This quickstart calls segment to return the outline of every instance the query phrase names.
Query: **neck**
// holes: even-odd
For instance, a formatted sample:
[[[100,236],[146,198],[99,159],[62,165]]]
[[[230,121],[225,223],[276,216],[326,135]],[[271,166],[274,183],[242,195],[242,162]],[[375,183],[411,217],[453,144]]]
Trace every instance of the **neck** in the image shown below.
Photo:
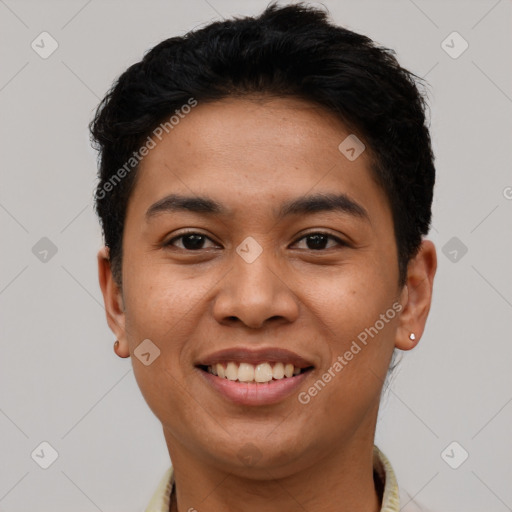
[[[353,439],[349,445],[337,450],[332,450],[329,455],[298,471],[276,477],[275,472],[270,468],[264,470],[265,476],[260,473],[258,479],[234,474],[195,460],[192,454],[180,449],[173,443],[172,455],[175,479],[174,510],[183,511],[196,510],[202,512],[216,512],[220,510],[244,510],[244,512],[282,512],[302,510],[313,510],[317,512],[351,512],[355,510],[367,512],[379,512],[381,507],[381,498],[377,493],[373,477],[373,436],[368,439]]]

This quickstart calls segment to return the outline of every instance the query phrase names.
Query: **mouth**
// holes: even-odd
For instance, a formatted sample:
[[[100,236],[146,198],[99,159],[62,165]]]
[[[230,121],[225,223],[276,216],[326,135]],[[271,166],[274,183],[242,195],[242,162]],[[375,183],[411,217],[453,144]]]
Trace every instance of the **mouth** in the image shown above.
[[[294,392],[314,369],[314,365],[310,362],[294,353],[283,349],[252,350],[240,349],[231,349],[214,354],[204,359],[195,365],[209,387],[226,399],[239,405],[266,405],[276,403],[283,400]]]
[[[257,364],[253,364],[246,362],[229,361],[206,366],[207,365],[198,365],[200,369],[217,377],[231,381],[243,383],[267,384],[273,381],[278,381],[300,375],[313,369],[313,366],[303,367],[296,366],[292,363],[274,362],[265,362]]]

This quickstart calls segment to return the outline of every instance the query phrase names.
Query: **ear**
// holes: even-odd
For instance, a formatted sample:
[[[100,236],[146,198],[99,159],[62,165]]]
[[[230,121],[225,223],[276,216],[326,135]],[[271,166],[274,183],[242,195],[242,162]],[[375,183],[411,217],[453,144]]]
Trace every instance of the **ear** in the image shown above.
[[[119,346],[115,352],[121,357],[129,357],[130,353],[126,336],[125,321],[125,316],[122,295],[121,291],[115,281],[112,273],[108,247],[103,247],[98,253],[97,257],[98,261],[98,270],[99,282],[103,296],[108,325],[116,337],[119,342]]]
[[[433,282],[437,266],[437,258],[435,246],[431,241],[425,239],[422,243],[419,251],[415,258],[410,261],[408,267],[406,284],[402,290],[401,303],[403,307],[396,336],[395,347],[402,350],[409,350],[415,347],[423,333],[430,308],[432,297]],[[410,333],[414,333],[415,340],[410,339]]]

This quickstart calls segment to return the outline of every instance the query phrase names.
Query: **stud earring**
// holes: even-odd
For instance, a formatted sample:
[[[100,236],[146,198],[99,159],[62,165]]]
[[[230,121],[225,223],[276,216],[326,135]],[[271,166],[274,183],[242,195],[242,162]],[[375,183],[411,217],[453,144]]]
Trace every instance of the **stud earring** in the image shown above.
[[[411,341],[415,341],[416,337],[414,333],[410,333],[409,338]]]
[[[117,354],[117,350],[119,345],[119,341],[117,339],[114,344],[114,350]]]

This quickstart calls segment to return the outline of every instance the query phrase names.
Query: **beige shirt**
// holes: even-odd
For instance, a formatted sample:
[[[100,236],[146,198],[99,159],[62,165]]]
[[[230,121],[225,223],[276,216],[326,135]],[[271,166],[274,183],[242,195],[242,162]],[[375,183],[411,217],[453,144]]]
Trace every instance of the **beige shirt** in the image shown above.
[[[373,461],[375,472],[381,480],[383,491],[381,512],[415,512],[421,510],[406,493],[400,493],[394,471],[388,459],[378,447],[374,445]],[[170,467],[166,472],[160,482],[145,512],[169,512],[170,498],[174,483],[173,467]],[[399,505],[402,497],[402,506]]]

